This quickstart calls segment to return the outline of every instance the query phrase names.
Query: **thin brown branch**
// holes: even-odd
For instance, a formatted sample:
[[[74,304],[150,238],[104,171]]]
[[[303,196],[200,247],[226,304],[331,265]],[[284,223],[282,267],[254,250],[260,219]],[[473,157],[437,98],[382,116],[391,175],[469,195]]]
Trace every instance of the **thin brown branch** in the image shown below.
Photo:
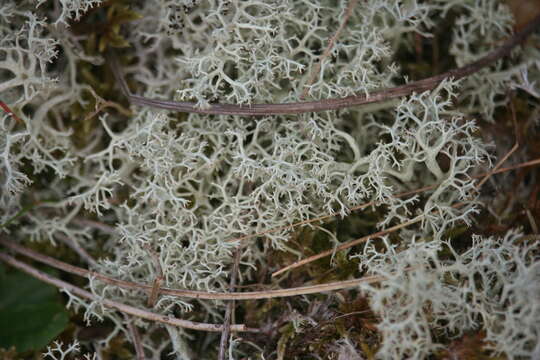
[[[93,257],[81,246],[75,240],[70,238],[64,234],[60,233],[54,235],[55,237],[78,254],[80,258],[86,262],[90,267],[95,268],[99,266]]]
[[[531,226],[532,233],[538,235],[539,231],[538,226],[536,223],[536,221],[530,210],[531,209],[526,209],[525,211],[527,218],[529,222],[530,228]]]
[[[93,294],[69,283],[58,279],[34,268],[29,265],[19,261],[12,257],[4,253],[0,253],[0,260],[42,281],[58,288],[67,290],[71,293],[82,298],[92,301],[99,301],[103,306],[114,309],[126,314],[149,320],[189,329],[204,331],[221,332],[224,326],[218,324],[200,323],[181,319],[151,312],[121,303],[107,299],[99,298]],[[231,325],[231,331],[254,332],[260,331],[254,328],[249,328],[242,324]]]
[[[501,158],[501,159],[496,165],[493,170],[486,174],[476,185],[476,190],[480,189],[483,185],[495,172],[497,170],[501,167],[503,163],[505,163],[510,156],[518,149],[519,145],[519,136],[517,124],[517,120],[514,106],[511,100],[510,106],[514,128],[515,136],[515,144],[507,154]]]
[[[338,251],[344,250],[351,247],[365,242],[371,239],[383,236],[396,231],[400,229],[414,224],[419,222],[423,220],[424,216],[422,215],[403,223],[396,225],[384,230],[364,236],[355,240],[350,241],[342,244],[332,249],[318,253],[318,254],[295,262],[271,274],[273,278],[287,271],[307,264],[322,258],[333,255]]]
[[[22,124],[24,124],[24,121],[17,116],[9,107],[7,104],[1,101],[0,102],[0,108],[2,108],[8,115],[12,117],[18,122]]]
[[[501,159],[496,165],[493,170],[487,173],[475,186],[477,190],[481,188],[486,181],[493,175],[499,172],[496,171],[499,170],[504,162],[506,162],[509,157],[517,150],[519,146],[519,142],[516,142],[509,152],[504,155]]]
[[[287,271],[307,264],[322,258],[335,254],[335,252],[340,251],[365,242],[370,239],[383,236],[423,220],[426,214],[423,214],[413,219],[378,232],[361,237],[361,238],[344,243],[334,248],[295,262],[278,270],[272,274],[272,277],[277,276]],[[483,179],[475,186],[477,191],[492,175],[500,172],[500,167],[517,148],[518,144],[517,142],[512,149],[498,162],[493,171],[483,174]],[[453,205],[454,208],[458,208],[466,204],[466,202],[461,202]]]
[[[221,336],[220,342],[220,346],[218,360],[225,360],[225,354],[229,338],[230,332],[231,319],[231,315],[234,310],[234,300],[230,301],[227,307],[224,320],[224,329]],[[234,258],[234,262],[233,267],[231,271],[231,279],[230,283],[229,292],[234,292],[236,284],[241,254],[241,250],[238,246],[235,251]]]
[[[155,268],[157,273],[153,282],[152,288],[150,292],[147,304],[148,307],[153,308],[157,299],[162,282],[164,278],[163,273],[160,262],[159,257],[155,251],[147,244],[144,248],[148,251],[154,263]]]
[[[147,98],[139,95],[131,94],[123,75],[117,59],[113,54],[108,54],[108,61],[124,95],[134,104],[181,112],[207,114],[226,115],[258,116],[315,112],[340,109],[367,104],[386,101],[392,99],[409,95],[413,93],[419,93],[433,89],[442,81],[449,78],[456,80],[461,79],[477,72],[483,68],[508,55],[517,46],[525,41],[540,25],[540,16],[537,16],[520,31],[516,33],[495,50],[473,63],[446,72],[441,74],[396,87],[373,92],[368,95],[363,94],[346,97],[307,102],[272,104],[253,104],[249,105],[227,104],[212,104],[204,108],[199,107],[193,102],[178,102]]]
[[[537,158],[537,159],[510,166],[506,167],[501,167],[501,168],[497,170],[492,172],[492,174],[497,174],[526,167],[530,167],[533,166],[540,165],[540,158]]]
[[[273,273],[272,278],[284,272],[307,264],[317,260],[334,254],[338,251],[340,251],[365,242],[370,239],[383,236],[419,222],[425,218],[426,214],[421,214],[413,219],[396,225],[384,230],[374,233],[365,236],[342,244],[336,247],[293,263]],[[468,202],[460,202],[452,205],[453,208],[458,208],[466,204]]]
[[[273,228],[260,232],[226,240],[227,242],[242,241],[252,238],[259,237],[271,233],[294,228],[299,226],[321,221],[331,218],[339,216],[338,212],[329,214],[314,218],[308,219],[288,225]],[[540,164],[540,159],[536,159],[509,167],[501,168],[497,169],[499,165],[496,166],[493,170],[476,175],[471,176],[471,178],[478,179],[509,171],[520,168],[534,166]],[[392,196],[395,198],[399,198],[420,193],[434,189],[440,185],[440,183],[436,183],[422,188],[400,193]],[[376,201],[372,201],[370,202],[364,203],[348,209],[350,212],[364,209],[371,206],[376,206],[380,203]],[[509,155],[506,155],[501,163],[502,163],[507,159]],[[515,150],[511,150],[512,154]]]
[[[357,0],[350,0],[344,15],[341,23],[338,29],[334,35],[330,39],[326,48],[323,53],[319,58],[312,71],[309,79],[305,85],[306,86],[300,98],[302,100],[307,96],[309,91],[309,87],[314,83],[315,78],[319,75],[322,63],[330,54],[333,48],[335,43],[343,30],[353,10],[357,3]]]
[[[285,289],[236,293],[232,292],[213,293],[200,291],[160,288],[158,293],[168,295],[189,298],[215,300],[245,300],[264,299],[312,294],[357,287],[360,283],[374,283],[385,279],[379,276],[371,276],[351,280],[343,281]],[[14,243],[3,238],[0,238],[0,245],[4,246],[20,254],[63,271],[76,275],[84,277],[93,277],[105,283],[125,289],[136,290],[147,292],[151,290],[151,286],[112,278],[106,276],[94,271],[91,271],[77,267],[39,253]]]
[[[144,352],[144,348],[143,348],[139,332],[133,321],[126,315],[125,318],[126,318],[127,326],[131,336],[132,342],[133,342],[136,353],[136,359],[139,360],[143,360],[146,358]]]
[[[92,93],[96,100],[95,109],[92,113],[90,113],[84,118],[83,122],[85,122],[92,118],[108,107],[111,107],[115,109],[120,113],[124,115],[129,116],[131,115],[131,111],[116,103],[111,101],[107,101],[103,99],[93,91],[92,92]]]

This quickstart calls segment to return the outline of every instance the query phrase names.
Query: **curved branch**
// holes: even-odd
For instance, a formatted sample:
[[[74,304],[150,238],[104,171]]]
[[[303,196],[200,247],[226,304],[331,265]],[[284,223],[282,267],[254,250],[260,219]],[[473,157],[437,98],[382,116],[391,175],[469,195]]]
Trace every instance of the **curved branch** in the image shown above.
[[[324,251],[312,256],[297,261],[289,265],[282,268],[271,275],[273,278],[287,271],[304,265],[325,257],[330,256],[334,254],[339,251],[367,242],[368,240],[383,236],[419,222],[423,220],[424,216],[423,214],[408,221],[391,227],[387,229],[376,232],[348,242],[343,243],[337,247]]]
[[[229,292],[215,293],[200,291],[163,288],[159,288],[157,292],[161,294],[188,298],[216,300],[244,300],[263,299],[311,294],[344,289],[357,287],[360,283],[373,283],[381,281],[386,278],[378,276],[369,276],[362,278],[330,283],[306,286],[294,288],[252,292]],[[147,293],[152,290],[152,286],[111,278],[96,272],[77,267],[31,250],[0,237],[0,244],[18,253],[40,262],[75,275],[86,277],[93,277],[105,283],[125,289],[140,290]]]
[[[116,57],[112,54],[108,54],[109,63],[124,95],[134,104],[181,112],[205,114],[226,115],[260,116],[286,114],[296,114],[310,112],[317,112],[340,109],[385,101],[396,98],[433,89],[444,79],[451,78],[458,80],[474,73],[500,59],[510,54],[513,48],[525,41],[540,25],[540,16],[537,16],[520,31],[504,42],[502,46],[476,61],[465,66],[448,71],[444,73],[396,87],[373,92],[368,95],[355,95],[343,98],[325,99],[317,101],[274,104],[253,104],[249,105],[227,104],[212,104],[206,108],[200,108],[193,102],[179,102],[147,98],[139,95],[132,94],[124,78]]]
[[[115,309],[127,314],[149,320],[168,324],[174,326],[196,330],[218,332],[223,331],[223,326],[219,324],[211,324],[194,322],[151,312],[128,305],[107,299],[100,299],[95,295],[89,292],[71,284],[53,277],[26,264],[21,262],[6,254],[0,253],[0,260],[42,281],[61,289],[65,289],[78,296],[93,301],[100,301],[104,306]],[[242,324],[230,325],[230,331],[255,332],[259,332],[259,329],[249,328]]]

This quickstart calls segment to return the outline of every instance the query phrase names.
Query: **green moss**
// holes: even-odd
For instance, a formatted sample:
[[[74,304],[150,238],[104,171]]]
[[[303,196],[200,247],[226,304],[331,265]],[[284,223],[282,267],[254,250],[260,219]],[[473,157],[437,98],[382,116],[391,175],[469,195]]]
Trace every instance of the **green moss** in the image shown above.
[[[94,8],[89,11],[77,22],[71,24],[72,31],[76,34],[90,36],[85,44],[85,49],[88,54],[93,55],[100,53],[104,53],[111,48],[125,48],[131,46],[121,33],[122,25],[142,18],[141,15],[130,9],[128,0],[109,0]]]

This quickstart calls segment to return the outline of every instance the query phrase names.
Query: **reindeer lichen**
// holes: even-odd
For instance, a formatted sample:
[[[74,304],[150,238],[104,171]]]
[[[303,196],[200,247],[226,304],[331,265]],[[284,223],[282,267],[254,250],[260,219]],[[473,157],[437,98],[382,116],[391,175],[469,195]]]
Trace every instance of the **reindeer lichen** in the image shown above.
[[[437,26],[444,21],[451,36],[445,64],[463,66],[487,54],[512,33],[512,14],[501,1],[359,0],[327,57],[321,55],[342,21],[349,2],[325,0],[168,0],[128,1],[6,0],[0,6],[0,98],[20,119],[7,112],[0,113],[0,228],[14,243],[71,241],[80,254],[100,255],[96,261],[88,261],[93,270],[119,280],[152,285],[161,275],[162,287],[228,293],[235,249],[241,252],[238,284],[270,282],[268,274],[286,264],[279,262],[306,256],[302,243],[336,246],[367,233],[410,221],[411,225],[338,255],[332,263],[345,269],[335,277],[379,275],[386,280],[358,287],[377,318],[363,321],[353,330],[341,325],[318,330],[318,321],[333,319],[338,313],[314,309],[310,299],[311,312],[301,314],[290,306],[284,314],[244,304],[241,317],[263,322],[249,326],[263,327],[265,321],[248,312],[249,308],[275,319],[282,331],[265,327],[276,349],[260,349],[260,338],[234,337],[229,348],[230,356],[277,357],[286,353],[288,344],[300,344],[302,333],[323,334],[324,342],[298,345],[297,352],[316,348],[339,359],[382,358],[425,358],[437,354],[454,339],[470,331],[485,331],[486,350],[514,359],[539,357],[539,255],[531,243],[520,244],[521,235],[513,230],[498,238],[467,234],[470,244],[462,248],[454,247],[448,234],[464,223],[470,227],[483,201],[473,176],[492,165],[491,139],[482,136],[480,126],[494,122],[496,112],[508,103],[510,88],[527,95],[538,113],[539,48],[530,45],[462,80],[445,79],[433,90],[371,106],[302,114],[252,117],[225,115],[183,114],[130,105],[122,97],[105,55],[113,47],[130,89],[150,98],[194,102],[199,109],[215,103],[253,104],[298,102],[363,94],[406,83],[415,47],[424,40],[435,47]],[[90,302],[65,289],[71,307],[85,309],[85,321],[108,321],[115,330],[93,344],[99,350],[118,334],[128,334],[126,317],[104,306],[105,298],[162,315],[218,324],[223,320],[227,303],[161,294],[152,305],[144,288],[120,288],[91,277],[86,287],[98,300]],[[217,337],[137,319],[146,353],[157,359],[169,352],[182,359],[216,356],[219,345]],[[332,214],[342,218],[351,214],[351,208],[370,201],[375,202],[365,224],[358,214],[346,232],[324,223],[303,224],[303,230],[291,231],[292,224]],[[427,186],[431,190],[412,196],[395,195]],[[65,357],[59,344],[47,355]],[[266,306],[288,306],[281,300]],[[326,276],[310,268],[311,276]],[[379,343],[363,344],[362,338]]]

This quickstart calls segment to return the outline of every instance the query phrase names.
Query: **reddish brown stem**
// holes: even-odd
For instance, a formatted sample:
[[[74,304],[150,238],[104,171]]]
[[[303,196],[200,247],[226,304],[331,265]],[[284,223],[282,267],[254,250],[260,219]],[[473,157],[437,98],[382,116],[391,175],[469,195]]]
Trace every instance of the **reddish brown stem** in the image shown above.
[[[518,45],[525,41],[536,29],[540,24],[540,16],[538,16],[520,31],[503,43],[503,45],[480,59],[468,65],[448,71],[444,73],[400,86],[388,89],[373,92],[368,95],[364,94],[332,99],[325,99],[317,101],[274,104],[253,104],[249,105],[227,104],[212,104],[204,108],[199,108],[195,102],[178,102],[154,99],[132,94],[124,78],[116,57],[112,54],[107,55],[114,74],[124,94],[133,104],[181,112],[205,114],[226,115],[261,116],[271,115],[294,114],[342,109],[362,105],[386,101],[392,99],[409,95],[413,93],[421,93],[435,88],[441,81],[451,78],[458,80],[475,73],[496,61],[508,55]]]
[[[0,102],[0,107],[7,113],[11,116],[17,121],[21,123],[24,123],[9,107],[8,105],[1,101]]]

